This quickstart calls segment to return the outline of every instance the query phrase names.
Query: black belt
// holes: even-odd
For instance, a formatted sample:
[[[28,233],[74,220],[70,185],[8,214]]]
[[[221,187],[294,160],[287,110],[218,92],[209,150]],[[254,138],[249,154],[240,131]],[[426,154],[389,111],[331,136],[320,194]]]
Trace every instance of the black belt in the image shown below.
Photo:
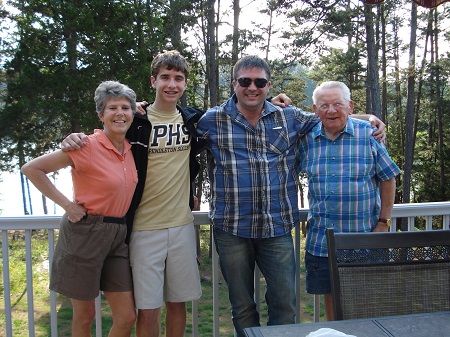
[[[126,225],[126,216],[122,217],[113,217],[97,215],[93,215],[87,214],[82,219],[82,220],[89,221],[99,221],[107,223],[112,223]]]
[[[112,217],[104,216],[103,218],[103,222],[110,223],[122,224],[125,225],[126,223],[126,216],[124,217]]]

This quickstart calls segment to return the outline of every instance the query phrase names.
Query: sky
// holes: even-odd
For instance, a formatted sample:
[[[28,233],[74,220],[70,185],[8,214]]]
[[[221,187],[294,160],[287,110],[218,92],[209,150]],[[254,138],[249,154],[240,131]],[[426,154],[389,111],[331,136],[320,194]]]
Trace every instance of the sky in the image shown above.
[[[20,178],[19,172],[11,173],[0,172],[0,200],[0,217],[23,216],[24,214]],[[59,171],[59,176],[56,180],[55,184],[60,191],[70,199],[72,199],[72,182],[70,174],[70,169],[67,168]],[[33,213],[32,215],[45,215],[42,203],[42,198],[41,194],[34,186],[31,182],[29,184],[32,203]],[[60,215],[64,214],[64,210],[49,199],[47,199],[48,215]],[[30,211],[30,207],[28,205],[28,211]]]

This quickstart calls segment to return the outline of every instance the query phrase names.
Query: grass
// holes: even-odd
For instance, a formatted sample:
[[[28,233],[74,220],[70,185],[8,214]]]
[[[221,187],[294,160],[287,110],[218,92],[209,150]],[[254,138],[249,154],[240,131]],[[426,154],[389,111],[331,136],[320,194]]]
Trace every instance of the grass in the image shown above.
[[[23,233],[18,231],[10,233],[9,246],[9,254],[13,334],[16,337],[28,336],[28,310],[26,280],[25,239]],[[49,294],[47,230],[34,231],[32,239],[33,279],[35,332],[35,336],[39,337],[50,336],[50,317]],[[201,277],[203,294],[198,304],[199,316],[199,335],[206,337],[212,336],[213,330],[213,317],[211,263],[209,248],[209,226],[202,226],[200,232],[200,244],[201,252],[199,258],[199,266]],[[226,284],[219,274],[219,328],[221,337],[234,337],[231,319],[231,307],[228,300],[228,293]],[[64,296],[57,294],[57,316],[59,336],[70,336],[71,327],[72,311],[70,300]],[[301,322],[311,322],[313,318],[313,296],[307,294],[302,290],[300,294],[301,298]],[[110,311],[106,301],[102,298],[102,325],[103,335],[106,336],[112,323]],[[265,279],[261,278],[261,324],[264,325],[267,320],[267,307],[264,299]],[[188,337],[192,336],[191,303],[187,303],[188,319],[185,336]],[[6,331],[3,305],[0,309],[0,336],[6,336]],[[301,289],[304,289],[304,267],[303,254],[301,254]],[[1,283],[0,292],[0,302],[4,301],[4,287]],[[161,315],[164,322],[165,313],[164,308]],[[1,274],[3,275],[3,265],[0,265]],[[93,335],[95,332],[95,324],[93,324]],[[164,323],[161,328],[164,332]],[[321,316],[325,316],[322,311]]]

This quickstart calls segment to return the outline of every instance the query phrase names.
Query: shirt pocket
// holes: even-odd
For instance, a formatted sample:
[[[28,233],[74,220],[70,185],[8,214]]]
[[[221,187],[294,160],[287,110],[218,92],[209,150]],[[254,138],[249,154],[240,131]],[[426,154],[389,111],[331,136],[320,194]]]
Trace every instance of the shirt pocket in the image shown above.
[[[274,128],[267,133],[265,142],[267,147],[270,151],[275,153],[279,155],[285,153],[290,148],[291,143],[288,132],[285,128],[276,129]]]

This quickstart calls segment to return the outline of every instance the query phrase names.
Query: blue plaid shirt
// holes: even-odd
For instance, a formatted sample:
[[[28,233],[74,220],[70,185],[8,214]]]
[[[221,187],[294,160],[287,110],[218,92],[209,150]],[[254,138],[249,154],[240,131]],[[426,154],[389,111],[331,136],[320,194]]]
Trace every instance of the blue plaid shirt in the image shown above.
[[[208,167],[211,191],[210,216],[213,225],[231,234],[245,238],[267,238],[286,235],[299,220],[298,205],[298,169],[295,165],[298,152],[299,139],[319,121],[314,115],[293,107],[282,109],[266,102],[255,129],[237,110],[234,94],[229,100],[220,106],[208,110],[199,121],[197,128],[199,136],[207,141],[208,155]]]
[[[372,129],[369,122],[348,118],[346,127],[335,140],[331,140],[326,137],[320,123],[300,141],[300,168],[307,173],[308,179],[309,216],[307,228],[306,249],[309,253],[318,256],[327,256],[326,238],[325,233],[327,228],[334,228],[334,232],[370,232],[375,227],[379,216],[380,206],[379,182],[394,178],[401,171],[389,156],[386,148],[372,137]]]

